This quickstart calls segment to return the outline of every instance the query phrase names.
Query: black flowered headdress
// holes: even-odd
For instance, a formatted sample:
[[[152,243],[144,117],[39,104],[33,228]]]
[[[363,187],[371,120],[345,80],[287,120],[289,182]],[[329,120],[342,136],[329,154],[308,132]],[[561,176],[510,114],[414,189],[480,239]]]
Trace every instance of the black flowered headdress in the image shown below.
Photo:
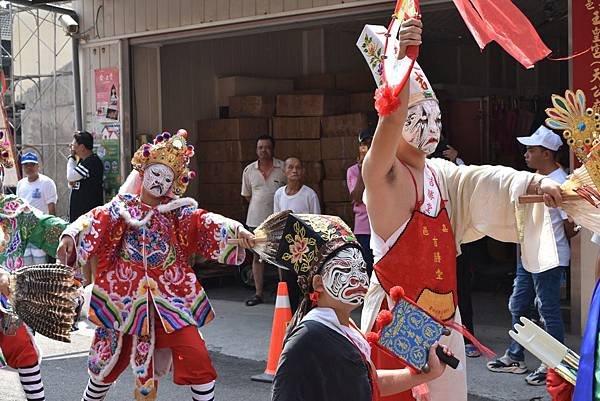
[[[361,248],[354,234],[342,219],[336,216],[308,214],[295,214],[290,211],[284,211],[271,216],[254,231],[257,237],[267,237],[269,245],[255,249],[264,260],[279,267],[292,270],[298,275],[298,282],[304,295],[309,292],[312,278],[321,268],[324,263],[329,257],[342,248],[349,247]]]

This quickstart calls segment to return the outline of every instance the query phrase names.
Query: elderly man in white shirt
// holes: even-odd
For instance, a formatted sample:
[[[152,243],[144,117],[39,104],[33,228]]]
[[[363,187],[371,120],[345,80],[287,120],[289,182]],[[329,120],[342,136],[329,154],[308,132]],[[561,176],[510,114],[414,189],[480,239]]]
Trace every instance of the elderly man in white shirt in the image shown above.
[[[295,157],[291,157],[285,160],[284,170],[287,180],[287,184],[276,191],[274,197],[274,212],[278,212],[286,210],[291,210],[295,213],[310,214],[320,214],[321,210],[318,196],[314,190],[303,183],[304,175],[304,167],[302,161]],[[297,276],[291,271],[280,269],[280,278],[287,282],[291,309],[294,314],[299,304],[301,293],[297,283]]]

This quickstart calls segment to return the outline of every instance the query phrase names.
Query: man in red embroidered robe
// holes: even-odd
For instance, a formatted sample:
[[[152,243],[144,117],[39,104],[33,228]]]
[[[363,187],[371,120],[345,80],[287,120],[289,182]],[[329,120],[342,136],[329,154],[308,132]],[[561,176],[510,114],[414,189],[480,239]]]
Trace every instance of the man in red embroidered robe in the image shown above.
[[[194,174],[187,169],[194,147],[186,144],[187,131],[180,130],[175,136],[165,133],[158,135],[153,143],[142,146],[134,155],[132,163],[135,170],[112,201],[82,216],[65,230],[58,253],[63,260],[76,251],[78,265],[84,265],[90,257],[96,256],[98,260],[89,312],[89,320],[98,326],[89,356],[90,379],[82,399],[86,401],[101,401],[120,374],[131,364],[136,382],[135,400],[152,400],[156,398],[157,379],[173,368],[174,383],[191,386],[193,401],[208,401],[213,399],[216,374],[203,341],[197,329],[213,319],[214,314],[205,292],[188,263],[189,257],[195,254],[227,264],[240,264],[245,258],[243,247],[253,246],[253,237],[240,223],[198,208],[192,198],[180,198]],[[240,246],[229,244],[228,240],[237,238]]]
[[[433,315],[453,326],[460,325],[460,313],[457,307],[456,282],[456,257],[461,243],[471,242],[487,235],[501,241],[522,243],[523,263],[530,272],[542,271],[558,261],[548,210],[542,205],[518,205],[518,197],[526,193],[543,192],[547,206],[556,207],[561,201],[559,184],[538,175],[497,166],[458,166],[440,159],[427,160],[426,156],[435,150],[441,133],[441,112],[433,90],[422,69],[415,63],[408,83],[399,94],[399,107],[389,115],[380,118],[370,150],[365,158],[362,171],[365,185],[365,201],[372,228],[371,246],[374,254],[375,268],[362,312],[361,329],[366,332],[372,330],[379,309],[390,306],[389,290],[395,285],[402,286],[408,296]],[[371,68],[378,85],[398,83],[395,64],[386,67],[387,83],[382,75],[382,62],[399,62],[405,57],[407,46],[420,46],[422,25],[418,19],[409,19],[399,27],[399,41],[393,43],[384,51],[387,29],[383,27],[366,25],[358,44]],[[430,401],[467,401],[466,369],[446,370],[442,376],[428,384],[428,390],[421,388],[385,400],[404,400],[425,399],[429,393]],[[459,331],[454,331],[444,342],[465,365],[464,344]],[[396,362],[374,352],[373,359],[377,368],[398,368]]]

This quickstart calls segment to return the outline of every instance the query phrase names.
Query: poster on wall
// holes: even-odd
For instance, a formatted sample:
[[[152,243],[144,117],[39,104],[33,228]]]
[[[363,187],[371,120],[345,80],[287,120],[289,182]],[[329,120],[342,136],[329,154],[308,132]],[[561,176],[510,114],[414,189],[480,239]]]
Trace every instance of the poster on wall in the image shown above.
[[[95,70],[95,79],[96,107],[94,130],[94,135],[95,151],[102,160],[104,168],[104,180],[105,198],[109,199],[116,195],[121,184],[120,159],[120,149],[121,125],[119,113],[120,107],[120,96],[119,73],[118,68],[105,68]]]
[[[116,68],[95,69],[96,106],[96,116],[102,119],[115,121],[119,120],[119,103],[120,98],[119,89],[119,70]]]
[[[579,56],[572,59],[572,90],[581,89],[585,92],[588,107],[594,107],[597,112],[600,112],[600,0],[582,0],[578,1],[572,1],[572,53],[576,54],[587,49],[591,50]]]

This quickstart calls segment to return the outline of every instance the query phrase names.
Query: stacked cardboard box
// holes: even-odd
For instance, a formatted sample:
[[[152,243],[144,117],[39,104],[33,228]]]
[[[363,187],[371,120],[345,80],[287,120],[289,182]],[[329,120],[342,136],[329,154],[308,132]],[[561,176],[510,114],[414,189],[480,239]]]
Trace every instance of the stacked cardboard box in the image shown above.
[[[367,70],[362,72],[349,72],[334,74],[324,74],[300,77],[294,80],[295,90],[316,91],[321,90],[330,93],[338,93],[342,91],[346,93],[344,101],[337,103],[339,107],[333,111],[324,106],[322,102],[312,102],[321,108],[321,159],[323,166],[324,179],[322,183],[323,193],[324,213],[341,216],[348,224],[353,225],[354,215],[346,182],[346,173],[348,168],[356,162],[358,151],[358,135],[361,130],[377,123],[377,117],[373,104],[373,96],[375,85],[371,75]],[[292,112],[301,108],[302,104],[295,105],[294,111],[278,97],[277,104],[277,114],[281,113],[280,106],[285,106],[285,112]],[[330,104],[334,101],[330,99]]]
[[[276,140],[276,155],[283,159],[290,157],[297,157],[303,161],[305,169],[305,184],[315,190],[322,204],[324,195],[322,185],[324,176],[323,165],[321,161],[321,121],[323,116],[341,113],[349,110],[349,99],[346,95],[317,93],[278,94],[276,101],[276,116],[272,121],[273,136]],[[324,82],[335,82],[332,75]]]
[[[256,137],[270,132],[269,119],[265,118],[231,118],[223,119],[201,120],[197,122],[196,136],[197,162],[197,178],[201,189],[194,194],[201,207],[240,221],[244,223],[248,206],[241,196],[241,188],[242,174],[244,167],[256,158],[255,145]],[[247,110],[241,114],[251,114],[255,112],[246,113],[249,110],[257,110],[262,114],[261,107],[253,108],[245,108],[240,106],[240,110]]]
[[[351,205],[349,191],[346,180],[347,169],[356,162],[358,151],[358,133],[368,127],[368,118],[363,112],[343,115],[327,117],[322,119],[321,154],[324,166],[325,178],[323,185],[324,191],[325,213],[341,216],[348,224],[353,225],[354,215]]]
[[[270,117],[274,115],[275,109],[275,96],[234,96],[229,98],[229,117],[235,118],[244,117]]]
[[[246,165],[256,159],[255,148],[256,137],[269,132],[276,140],[275,156],[282,160],[292,156],[300,158],[305,164],[305,183],[316,191],[322,204],[323,213],[338,215],[352,226],[354,217],[346,181],[346,169],[356,162],[359,132],[373,122],[373,84],[369,73],[355,73],[327,74],[299,77],[294,80],[294,88],[290,87],[291,80],[266,80],[267,84],[262,91],[263,80],[244,77],[230,77],[219,80],[219,106],[228,108],[228,119],[206,120],[198,121],[194,144],[198,148],[196,169],[201,190],[194,192],[201,206],[239,220],[245,221],[247,207],[240,196],[242,172]]]

